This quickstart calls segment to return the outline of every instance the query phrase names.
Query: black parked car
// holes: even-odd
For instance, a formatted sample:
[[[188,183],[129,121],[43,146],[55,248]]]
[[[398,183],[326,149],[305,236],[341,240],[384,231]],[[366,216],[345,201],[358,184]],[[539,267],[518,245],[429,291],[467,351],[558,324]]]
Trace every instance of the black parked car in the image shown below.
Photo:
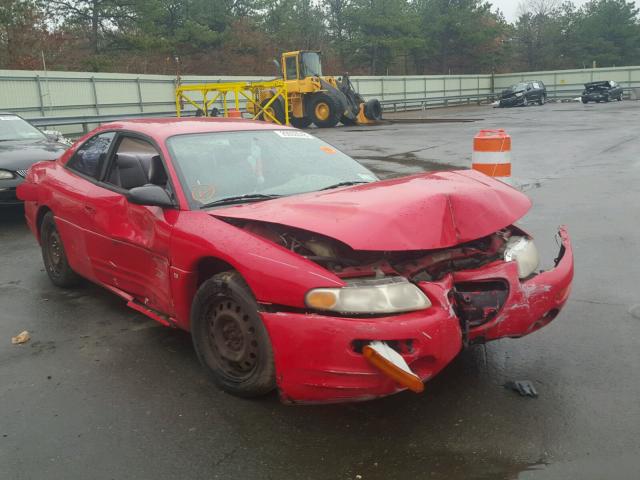
[[[547,94],[546,87],[542,81],[526,81],[511,86],[508,88],[502,91],[499,102],[499,107],[526,106],[535,102],[541,105],[546,104]]]
[[[598,103],[603,102],[608,102],[615,99],[615,100],[622,101],[623,91],[619,84],[613,81],[598,81],[598,82],[585,83],[585,89],[582,93],[581,99],[584,104],[588,103],[591,101]]]
[[[47,135],[30,124],[18,115],[0,112],[0,206],[17,205],[22,203],[17,199],[15,192],[17,185],[22,182],[30,166],[34,163],[46,160],[56,160],[68,147],[57,141],[57,137]]]

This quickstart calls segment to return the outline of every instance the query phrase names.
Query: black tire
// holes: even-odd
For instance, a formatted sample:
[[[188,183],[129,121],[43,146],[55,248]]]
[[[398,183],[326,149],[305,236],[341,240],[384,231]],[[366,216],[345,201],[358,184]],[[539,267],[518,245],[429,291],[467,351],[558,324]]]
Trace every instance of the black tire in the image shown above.
[[[268,108],[269,113],[277,119],[280,124],[285,125],[285,115],[283,103],[280,98],[277,98]],[[260,113],[257,119],[272,123],[276,123],[268,116]],[[271,98],[262,101],[260,105],[264,108],[271,99]]]
[[[45,214],[40,227],[40,234],[42,255],[45,268],[50,279],[54,285],[63,288],[70,288],[79,284],[81,277],[75,273],[69,265],[63,243],[55,222],[54,216],[51,211]]]
[[[364,112],[366,118],[370,120],[376,121],[382,119],[382,107],[378,99],[371,99],[365,103]]]
[[[348,126],[353,126],[357,124],[356,120],[343,115],[342,117],[341,115],[340,121],[343,125]]]
[[[619,95],[617,99],[618,101],[622,101],[623,100],[622,95],[623,94]]]
[[[213,380],[224,391],[240,397],[254,397],[266,394],[276,388],[275,371],[272,348],[267,331],[258,313],[258,305],[247,285],[237,272],[229,271],[215,275],[200,286],[193,300],[191,318],[191,330],[194,347],[199,360]]]
[[[316,92],[311,98],[308,104],[308,116],[317,127],[322,128],[329,128],[334,127],[338,123],[343,112],[340,111],[340,103],[332,96],[324,92]]]
[[[546,98],[543,94],[540,98],[539,103],[540,106],[543,106],[546,102]]]
[[[583,104],[588,104],[589,102],[589,100],[583,97],[581,100]]]
[[[291,125],[296,128],[301,129],[307,128],[311,125],[312,121],[311,119],[305,116],[306,117],[297,118],[299,117],[290,116],[289,120]]]

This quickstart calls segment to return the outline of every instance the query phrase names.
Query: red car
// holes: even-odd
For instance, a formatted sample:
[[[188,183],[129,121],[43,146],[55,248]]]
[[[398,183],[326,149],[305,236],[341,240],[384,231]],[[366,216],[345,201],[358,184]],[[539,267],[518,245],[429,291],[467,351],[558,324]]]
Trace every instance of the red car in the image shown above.
[[[284,401],[313,403],[371,399],[407,389],[421,391],[424,383],[444,368],[465,346],[505,337],[520,337],[541,328],[555,318],[569,296],[573,272],[572,250],[565,229],[560,229],[561,248],[553,270],[538,272],[538,253],[530,236],[513,224],[531,208],[527,197],[510,187],[474,171],[428,173],[384,181],[337,149],[303,131],[259,122],[225,119],[149,119],[106,124],[80,139],[57,161],[34,164],[17,192],[24,201],[28,224],[41,245],[46,272],[56,286],[71,287],[83,277],[103,286],[126,300],[127,305],[167,326],[190,330],[198,357],[215,382],[226,391],[242,396],[256,396],[278,388]]]

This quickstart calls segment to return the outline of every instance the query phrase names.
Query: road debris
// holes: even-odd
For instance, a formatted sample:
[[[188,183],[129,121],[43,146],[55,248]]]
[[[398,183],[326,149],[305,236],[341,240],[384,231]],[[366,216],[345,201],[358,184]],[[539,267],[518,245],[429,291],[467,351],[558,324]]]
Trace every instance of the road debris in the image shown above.
[[[25,330],[16,336],[12,338],[11,342],[15,345],[19,344],[23,344],[27,342],[31,339],[30,333],[29,332]]]
[[[528,396],[533,398],[537,398],[538,394],[535,388],[531,382],[527,380],[519,380],[517,381],[510,381],[504,384],[503,386],[508,389],[512,390],[516,392],[522,396]]]

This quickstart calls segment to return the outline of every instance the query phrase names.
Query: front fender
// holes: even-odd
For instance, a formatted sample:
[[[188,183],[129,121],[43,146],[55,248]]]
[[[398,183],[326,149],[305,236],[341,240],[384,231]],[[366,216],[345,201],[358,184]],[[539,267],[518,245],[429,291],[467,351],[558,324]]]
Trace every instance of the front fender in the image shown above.
[[[198,266],[202,259],[211,257],[226,262],[241,274],[259,303],[282,305],[294,308],[305,308],[304,296],[312,288],[344,286],[344,282],[335,275],[315,263],[296,254],[257,235],[201,212],[181,212],[175,225],[171,243],[172,273],[172,287],[177,321],[180,326],[188,330],[191,302],[198,286]]]

